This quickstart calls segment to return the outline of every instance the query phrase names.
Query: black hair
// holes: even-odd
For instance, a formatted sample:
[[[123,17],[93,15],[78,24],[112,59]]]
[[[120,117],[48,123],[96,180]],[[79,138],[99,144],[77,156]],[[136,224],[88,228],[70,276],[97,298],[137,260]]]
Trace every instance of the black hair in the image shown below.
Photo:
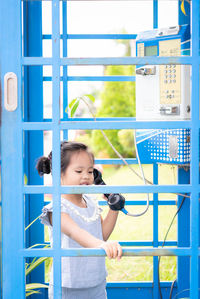
[[[60,150],[61,156],[61,173],[64,173],[68,166],[70,162],[71,157],[75,152],[79,152],[83,151],[88,153],[89,157],[90,155],[94,164],[94,157],[93,153],[89,150],[88,146],[82,143],[70,141],[62,141]],[[40,176],[51,173],[52,169],[52,150],[48,156],[48,157],[43,156],[38,159],[36,167]]]

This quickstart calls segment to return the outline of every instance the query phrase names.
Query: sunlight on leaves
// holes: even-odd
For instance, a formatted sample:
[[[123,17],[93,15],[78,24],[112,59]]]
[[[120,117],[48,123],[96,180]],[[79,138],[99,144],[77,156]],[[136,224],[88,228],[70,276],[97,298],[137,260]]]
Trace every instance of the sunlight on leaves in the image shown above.
[[[73,106],[71,110],[71,117],[73,117],[79,105],[80,100],[77,100]]]
[[[94,104],[95,100],[94,96],[93,96],[89,94],[83,96],[86,97],[90,99]]]

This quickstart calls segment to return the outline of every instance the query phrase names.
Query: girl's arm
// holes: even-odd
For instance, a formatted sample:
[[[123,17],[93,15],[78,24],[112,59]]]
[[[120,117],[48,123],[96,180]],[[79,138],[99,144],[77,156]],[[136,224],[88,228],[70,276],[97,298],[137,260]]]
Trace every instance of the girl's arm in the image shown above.
[[[102,229],[103,237],[104,241],[107,241],[112,232],[114,228],[118,217],[118,213],[119,213],[118,211],[114,211],[110,209],[109,210],[106,217],[105,218],[104,220],[102,217],[101,221],[102,219]]]
[[[103,248],[106,252],[107,256],[110,258],[115,258],[120,259],[122,255],[122,250],[120,245],[115,241],[109,242],[105,242],[95,237],[91,234],[77,225],[68,214],[64,213],[61,213],[61,231],[69,237],[71,238],[78,243],[83,247],[88,248]],[[50,221],[52,225],[52,213],[50,213]]]

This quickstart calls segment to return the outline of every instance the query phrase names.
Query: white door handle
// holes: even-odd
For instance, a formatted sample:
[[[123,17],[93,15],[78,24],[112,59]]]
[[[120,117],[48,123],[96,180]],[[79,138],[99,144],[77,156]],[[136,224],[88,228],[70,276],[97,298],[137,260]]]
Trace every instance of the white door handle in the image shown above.
[[[11,112],[16,110],[18,103],[18,95],[17,82],[17,78],[16,74],[12,72],[9,72],[5,74],[4,79],[4,106],[6,110]]]

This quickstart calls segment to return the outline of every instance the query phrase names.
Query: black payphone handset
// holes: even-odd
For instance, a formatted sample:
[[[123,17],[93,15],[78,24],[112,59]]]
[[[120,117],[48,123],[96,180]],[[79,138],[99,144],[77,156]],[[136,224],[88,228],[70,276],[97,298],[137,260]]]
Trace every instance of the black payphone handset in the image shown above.
[[[140,213],[136,214],[133,214],[127,211],[124,207],[125,203],[125,199],[121,194],[113,193],[111,194],[103,194],[106,196],[109,207],[113,210],[118,211],[122,211],[125,215],[135,217],[141,216],[146,213],[149,207],[149,194],[147,197],[147,203],[145,209],[145,210]],[[94,168],[93,172],[94,176],[94,184],[97,185],[106,185],[102,178],[102,175],[100,171],[95,168]]]
[[[124,214],[128,214],[124,207],[125,203],[125,198],[120,194],[113,193],[111,194],[104,194],[107,199],[108,204],[111,209],[117,211],[121,210]],[[95,168],[94,168],[93,172],[94,176],[94,184],[97,185],[106,185],[102,178],[102,175],[100,171]]]

